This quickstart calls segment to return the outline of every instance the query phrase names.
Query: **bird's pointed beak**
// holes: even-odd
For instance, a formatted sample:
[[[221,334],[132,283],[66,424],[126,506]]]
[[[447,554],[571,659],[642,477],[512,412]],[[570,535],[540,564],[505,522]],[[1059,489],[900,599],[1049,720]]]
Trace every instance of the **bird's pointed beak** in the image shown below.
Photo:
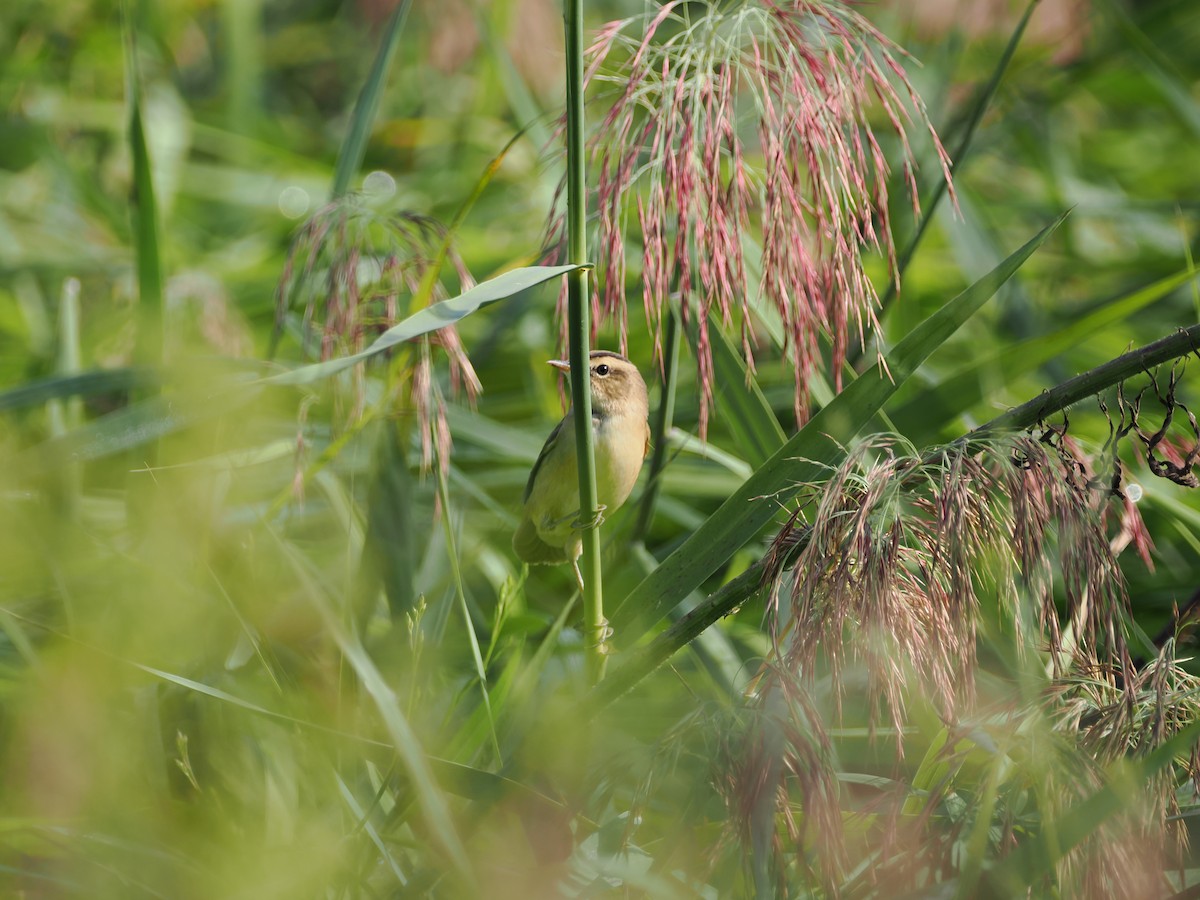
[[[568,360],[550,360],[546,363],[562,371],[566,372],[570,372],[570,364]]]

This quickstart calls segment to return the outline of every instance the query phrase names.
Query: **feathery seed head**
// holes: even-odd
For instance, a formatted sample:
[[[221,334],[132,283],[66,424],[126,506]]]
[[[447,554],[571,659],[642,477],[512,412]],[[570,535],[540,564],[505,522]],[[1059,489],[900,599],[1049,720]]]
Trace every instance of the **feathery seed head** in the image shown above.
[[[896,56],[900,51],[845,3],[804,0],[705,0],[702,9],[673,0],[653,12],[603,26],[588,52],[588,82],[613,86],[611,106],[590,140],[598,211],[598,314],[617,318],[623,335],[628,237],[635,228],[641,235],[642,300],[658,351],[664,306],[672,292],[681,294],[684,316],[700,326],[701,426],[705,427],[712,389],[712,364],[705,331],[710,315],[739,330],[748,365],[754,362],[754,307],[769,302],[781,318],[796,380],[796,412],[801,421],[807,413],[807,381],[819,361],[818,335],[831,334],[836,379],[851,335],[873,327],[876,294],[862,262],[864,252],[882,251],[896,276],[896,257],[891,239],[888,188],[890,168],[873,120],[878,109],[895,139],[916,213],[913,159],[906,132],[914,120],[929,129],[947,180],[950,165]],[[760,242],[757,284],[750,284],[745,248]],[[550,229],[551,240],[561,235],[561,218]]]

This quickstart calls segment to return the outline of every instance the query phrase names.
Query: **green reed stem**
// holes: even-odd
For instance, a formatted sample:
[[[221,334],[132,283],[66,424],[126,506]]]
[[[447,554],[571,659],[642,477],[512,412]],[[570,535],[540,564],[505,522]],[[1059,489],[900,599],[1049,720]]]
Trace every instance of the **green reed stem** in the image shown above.
[[[603,612],[599,534],[589,367],[590,311],[586,271],[576,271],[568,275],[569,350],[580,500],[580,521],[584,522],[582,562],[584,621],[588,673],[591,681],[599,681],[603,676],[607,649],[604,641],[607,625]],[[566,120],[568,263],[579,264],[587,263],[586,224],[587,207],[585,167],[585,118],[583,96],[583,45],[582,0],[564,0],[566,79]]]

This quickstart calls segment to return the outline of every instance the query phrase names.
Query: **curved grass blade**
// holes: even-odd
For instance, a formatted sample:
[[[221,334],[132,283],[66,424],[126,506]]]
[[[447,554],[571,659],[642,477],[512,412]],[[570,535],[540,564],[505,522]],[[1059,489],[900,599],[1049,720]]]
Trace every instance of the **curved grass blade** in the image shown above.
[[[613,616],[618,638],[626,646],[659,620],[687,594],[701,585],[717,568],[775,517],[780,505],[795,496],[801,485],[820,479],[825,467],[834,464],[844,452],[840,442],[849,440],[872,419],[892,394],[946,340],[1005,283],[1066,217],[1065,213],[989,273],[927,319],[895,347],[886,359],[886,372],[879,365],[869,369],[812,418],[806,426],[771,456],[704,524],[626,597]]]
[[[307,384],[337,373],[411,339],[456,323],[468,315],[489,304],[509,298],[527,289],[573,271],[590,268],[590,265],[562,265],[525,267],[511,270],[493,279],[481,283],[460,295],[422,309],[386,331],[367,348],[355,354],[306,366],[264,379],[263,384]]]

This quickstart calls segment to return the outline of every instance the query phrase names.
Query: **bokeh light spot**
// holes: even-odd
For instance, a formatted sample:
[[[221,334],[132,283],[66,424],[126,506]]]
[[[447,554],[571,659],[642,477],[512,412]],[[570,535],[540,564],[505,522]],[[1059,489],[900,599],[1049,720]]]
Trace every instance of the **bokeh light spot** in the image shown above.
[[[281,214],[290,219],[298,219],[308,211],[311,201],[308,192],[300,187],[293,185],[285,188],[280,192],[278,204]]]

